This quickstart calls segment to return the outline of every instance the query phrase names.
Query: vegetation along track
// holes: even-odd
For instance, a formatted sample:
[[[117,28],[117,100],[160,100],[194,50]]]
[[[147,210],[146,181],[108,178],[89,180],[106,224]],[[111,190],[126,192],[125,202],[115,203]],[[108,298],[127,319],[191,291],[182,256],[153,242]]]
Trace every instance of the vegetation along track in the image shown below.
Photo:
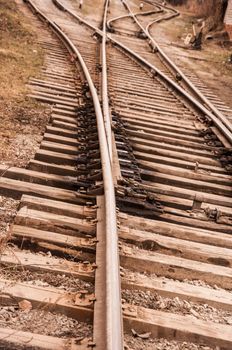
[[[139,54],[149,52],[142,39],[134,38],[138,24],[122,19],[122,33],[109,34],[105,52],[107,5],[110,9],[110,18],[127,15],[129,9],[126,2],[112,1],[100,9],[97,18],[104,18],[103,23],[82,21],[76,6],[69,0],[34,0],[27,2],[29,8],[55,32],[56,37],[48,33],[48,29],[37,22],[40,32],[40,40],[46,51],[46,64],[41,79],[31,79],[32,97],[52,104],[52,115],[39,150],[27,169],[2,167],[1,192],[21,199],[18,212],[10,232],[10,240],[1,254],[2,272],[2,303],[13,305],[18,320],[26,309],[29,321],[23,328],[22,322],[0,330],[6,344],[21,342],[25,348],[31,346],[48,349],[83,349],[88,348],[120,350],[124,347],[128,349],[231,349],[232,343],[231,327],[232,322],[231,221],[231,127],[227,119],[202,101],[170,67],[161,66],[158,59],[145,61]],[[65,334],[58,334],[61,338],[32,328],[33,335],[24,328],[36,320],[36,313],[49,321],[49,313],[59,323],[58,314],[66,315],[70,325]],[[156,3],[155,11],[161,16],[162,7]],[[119,257],[120,261],[121,287],[119,283]],[[119,256],[117,247],[117,235],[119,239]],[[41,281],[34,285],[28,281]],[[122,334],[122,315],[123,320],[124,338]],[[98,95],[102,104],[102,113]]]

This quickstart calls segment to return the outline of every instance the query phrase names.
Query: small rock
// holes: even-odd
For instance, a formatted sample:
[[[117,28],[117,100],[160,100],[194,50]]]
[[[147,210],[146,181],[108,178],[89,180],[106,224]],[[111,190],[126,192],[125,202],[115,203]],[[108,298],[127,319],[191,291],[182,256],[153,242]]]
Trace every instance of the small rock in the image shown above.
[[[13,306],[9,306],[5,308],[7,309],[6,310],[11,312],[15,312],[15,307]]]
[[[196,317],[197,317],[198,319],[199,315],[194,309],[190,309],[191,314]]]
[[[138,337],[143,339],[147,339],[151,336],[151,332],[146,332],[148,333],[138,334]]]
[[[131,329],[132,335],[135,337],[139,336],[138,335],[138,333],[133,329]]]
[[[232,317],[227,317],[229,318],[225,318],[225,319],[227,323],[227,324],[232,325]]]
[[[30,301],[27,300],[23,300],[18,303],[20,309],[24,311],[30,311],[32,309],[32,305]]]

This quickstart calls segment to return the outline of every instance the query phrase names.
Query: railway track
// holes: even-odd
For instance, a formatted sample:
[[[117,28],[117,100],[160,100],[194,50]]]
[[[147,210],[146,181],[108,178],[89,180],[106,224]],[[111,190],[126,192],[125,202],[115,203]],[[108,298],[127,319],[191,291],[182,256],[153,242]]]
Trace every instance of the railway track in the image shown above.
[[[32,11],[32,19],[38,28],[40,40],[46,55],[45,65],[40,79],[32,78],[29,83],[32,91],[30,97],[52,105],[51,121],[46,130],[40,147],[26,169],[1,167],[0,193],[20,199],[19,209],[1,255],[2,275],[2,310],[13,307],[17,324],[0,328],[2,342],[6,349],[19,346],[49,349],[147,349],[232,349],[232,328],[231,213],[231,127],[229,121],[218,110],[203,102],[201,95],[193,89],[184,76],[159,60],[163,53],[158,48],[159,58],[148,52],[149,45],[142,38],[134,37],[142,27],[126,2],[105,3],[96,15],[97,21],[83,21],[75,3],[68,0],[27,0],[26,5],[20,4],[25,11]],[[26,331],[33,319],[37,328],[37,318],[43,318],[47,329],[53,317],[58,324],[60,315],[67,317],[70,327],[58,337],[38,330]],[[162,17],[164,10],[158,3],[149,5],[148,15]],[[23,326],[21,320],[26,310],[29,321]],[[106,34],[107,22],[111,32],[115,25],[119,32]]]

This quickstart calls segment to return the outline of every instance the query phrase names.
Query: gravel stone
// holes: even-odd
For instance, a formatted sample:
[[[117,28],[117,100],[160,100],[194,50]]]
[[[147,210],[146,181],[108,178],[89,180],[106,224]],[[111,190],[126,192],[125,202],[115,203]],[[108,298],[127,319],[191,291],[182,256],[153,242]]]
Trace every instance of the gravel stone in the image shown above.
[[[144,272],[145,273],[140,273],[132,271],[125,269],[121,269],[122,272],[123,270],[124,275],[133,280],[135,278],[141,276],[146,276],[150,278],[152,281],[152,278],[158,279],[162,281],[171,282],[177,281],[179,282],[186,283],[192,285],[199,286],[211,289],[218,290],[224,290],[224,289],[219,287],[215,284],[216,285],[210,285],[203,281],[194,279],[193,280],[189,279],[184,279],[182,280],[178,279],[174,279],[156,275],[155,273],[151,274]],[[232,293],[232,290],[226,289],[228,293],[229,292]]]
[[[158,310],[183,315],[190,315],[194,317],[205,321],[209,321],[222,324],[231,324],[232,320],[232,312],[217,309],[207,304],[200,304],[189,301],[183,300],[177,297],[173,298],[164,298],[157,293],[153,293],[149,291],[145,292],[140,290],[122,290],[122,296],[123,300],[130,304],[140,306],[151,309]]]
[[[88,291],[89,294],[94,293],[94,286],[91,282],[87,282],[76,278],[77,277],[66,276],[63,274],[53,274],[46,272],[37,272],[31,271],[27,269],[22,269],[14,267],[7,267],[0,264],[0,279],[9,279],[16,282],[23,282],[32,285],[40,287],[55,287],[62,290],[69,292],[77,292],[84,289]]]
[[[12,223],[17,212],[17,208],[19,204],[19,201],[13,199],[8,197],[0,196],[0,241],[1,243],[7,239],[7,235],[10,224]]]
[[[41,348],[36,347],[32,347],[27,345],[23,346],[25,345],[14,344],[11,344],[9,340],[7,341],[9,342],[2,340],[0,342],[0,350],[41,350]]]
[[[214,348],[207,346],[199,344],[195,344],[187,342],[167,341],[169,340],[161,338],[159,339],[151,339],[153,338],[146,339],[142,339],[136,338],[131,335],[126,334],[125,337],[126,350],[159,350],[219,350],[221,349]]]
[[[7,306],[0,306],[0,327],[5,327],[12,328],[18,330],[41,334],[51,336],[63,338],[89,337],[92,336],[92,326],[88,324],[84,323],[68,317],[64,315],[37,309],[29,311],[25,311],[19,310],[18,306],[11,307]]]

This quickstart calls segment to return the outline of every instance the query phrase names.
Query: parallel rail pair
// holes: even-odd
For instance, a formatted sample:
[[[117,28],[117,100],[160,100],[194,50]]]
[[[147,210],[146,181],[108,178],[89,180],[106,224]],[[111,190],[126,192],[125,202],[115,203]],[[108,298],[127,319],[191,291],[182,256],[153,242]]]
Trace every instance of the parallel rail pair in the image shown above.
[[[117,224],[116,202],[115,199],[114,182],[111,165],[112,161],[112,148],[111,125],[108,102],[107,76],[106,57],[106,20],[107,16],[108,0],[106,1],[104,14],[103,27],[102,50],[102,67],[103,71],[102,78],[102,89],[103,113],[97,92],[87,67],[80,53],[74,44],[62,30],[44,14],[39,10],[31,0],[25,1],[30,5],[34,13],[49,25],[68,50],[76,59],[80,65],[88,84],[94,105],[97,123],[99,144],[101,159],[103,177],[104,195],[104,202],[102,206],[103,211],[101,217],[104,222],[105,248],[105,262],[104,256],[100,257],[101,263],[99,267],[100,271],[98,274],[100,281],[105,275],[105,283],[103,284],[96,280],[95,283],[106,290],[98,290],[106,298],[103,302],[99,301],[100,307],[95,303],[98,310],[95,315],[95,320],[97,332],[94,336],[101,344],[102,348],[114,350],[123,350],[122,319],[121,297],[120,286],[119,258],[118,249]],[[98,317],[101,317],[101,326],[99,326],[99,321]],[[61,3],[55,2],[61,7]]]

